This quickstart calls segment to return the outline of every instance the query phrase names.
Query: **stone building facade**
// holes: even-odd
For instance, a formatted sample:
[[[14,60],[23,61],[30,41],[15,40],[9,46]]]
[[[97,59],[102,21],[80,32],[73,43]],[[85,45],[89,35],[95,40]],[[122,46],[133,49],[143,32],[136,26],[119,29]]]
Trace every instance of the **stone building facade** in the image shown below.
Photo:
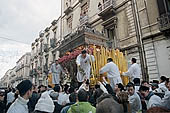
[[[50,26],[41,32],[40,33],[38,38],[32,43],[31,60],[31,76],[34,83],[39,84],[45,84],[46,79],[50,66],[64,51],[68,47],[76,46],[80,45],[82,41],[82,37],[85,37],[85,41],[91,43],[96,43],[95,40],[101,40],[107,43],[98,43],[98,45],[102,45],[106,46],[110,48],[117,48],[125,53],[126,51],[128,62],[133,57],[137,58],[139,64],[141,64],[143,79],[147,80],[158,79],[162,75],[166,75],[170,78],[170,72],[168,67],[170,64],[170,40],[169,35],[170,27],[170,5],[169,0],[105,0],[61,0],[61,15],[58,19],[53,21]],[[72,43],[68,41],[74,39],[78,42]],[[85,28],[85,32],[79,32],[83,29]]]
[[[38,38],[37,37],[33,43],[32,42],[31,49],[31,55],[30,76],[33,83],[37,85],[42,85],[40,84],[46,85],[47,83],[46,79],[47,79],[48,74],[51,64],[59,57],[59,53],[57,50],[58,45],[59,45],[61,40],[60,29],[60,18],[61,20],[60,16],[57,20],[52,21],[50,26],[46,28],[45,29],[45,30],[40,31]]]
[[[143,79],[158,79],[162,75],[170,76],[170,71],[168,71],[168,65],[170,65],[169,52],[170,41],[169,37],[170,25],[170,15],[169,17],[170,9],[170,4],[169,0],[148,0],[150,1],[142,0],[62,0],[62,12],[61,16],[62,24],[62,35],[63,39],[66,39],[72,35],[80,26],[84,25],[88,25],[95,30],[103,34],[107,40],[107,47],[118,48],[122,51],[127,51],[128,59],[129,61],[133,57],[137,58],[139,63],[141,64],[142,73],[143,75]]]

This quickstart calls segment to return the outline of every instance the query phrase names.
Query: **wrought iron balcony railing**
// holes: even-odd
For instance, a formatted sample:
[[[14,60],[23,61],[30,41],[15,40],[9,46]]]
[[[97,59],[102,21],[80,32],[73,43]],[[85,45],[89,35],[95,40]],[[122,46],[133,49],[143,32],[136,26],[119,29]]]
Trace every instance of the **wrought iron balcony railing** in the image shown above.
[[[165,31],[170,29],[170,13],[165,13],[167,14],[164,14],[159,17],[158,18],[159,27],[160,31]]]
[[[80,16],[80,20],[78,21],[80,21],[80,25],[87,24],[89,22],[89,18],[88,15],[84,15],[86,16]]]
[[[98,6],[99,11],[98,15],[101,16],[105,15],[106,14],[111,11],[114,11],[115,3],[115,1],[113,0],[108,0],[105,2],[100,6]]]

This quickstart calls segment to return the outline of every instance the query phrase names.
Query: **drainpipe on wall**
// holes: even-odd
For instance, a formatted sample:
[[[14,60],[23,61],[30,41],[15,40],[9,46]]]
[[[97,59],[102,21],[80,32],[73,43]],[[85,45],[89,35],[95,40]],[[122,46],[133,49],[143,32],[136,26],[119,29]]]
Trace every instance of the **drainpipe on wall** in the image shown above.
[[[146,57],[145,57],[146,55],[145,54],[144,47],[142,39],[143,35],[142,37],[142,32],[140,22],[138,10],[137,4],[136,0],[132,0],[133,11],[134,15],[135,24],[136,34],[138,46],[140,60],[141,62],[141,66],[142,76],[143,80],[149,81],[149,78],[148,71]]]
[[[62,11],[63,5],[62,7],[63,3],[62,5],[63,0],[60,0],[61,4],[61,18],[60,22],[61,20],[60,27],[60,39],[61,41],[63,37],[62,34],[62,20],[63,16],[62,13],[63,9]]]

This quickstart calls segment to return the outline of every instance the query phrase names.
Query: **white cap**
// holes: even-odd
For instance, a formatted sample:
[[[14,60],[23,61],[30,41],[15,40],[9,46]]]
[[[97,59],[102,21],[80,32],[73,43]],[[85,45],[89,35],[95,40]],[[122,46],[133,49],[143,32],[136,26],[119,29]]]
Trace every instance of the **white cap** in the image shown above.
[[[48,93],[49,92],[46,92],[42,93],[40,98],[37,103],[35,107],[35,110],[46,112],[48,112],[53,113],[54,111],[54,106],[55,108],[53,101],[50,97]]]

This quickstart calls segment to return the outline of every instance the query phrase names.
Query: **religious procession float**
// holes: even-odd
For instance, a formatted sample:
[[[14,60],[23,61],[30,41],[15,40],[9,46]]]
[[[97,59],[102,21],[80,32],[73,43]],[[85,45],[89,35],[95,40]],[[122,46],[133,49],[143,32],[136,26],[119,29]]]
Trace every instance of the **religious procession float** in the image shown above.
[[[76,32],[71,34],[65,38],[58,49],[60,52],[60,57],[58,60],[65,70],[67,70],[68,74],[69,75],[64,78],[63,79],[64,83],[70,82],[73,86],[75,82],[76,84],[77,82],[76,78],[77,72],[77,70],[76,59],[79,54],[81,54],[81,51],[85,49],[87,50],[88,54],[92,54],[94,56],[95,60],[95,62],[92,62],[91,60],[91,75],[90,84],[93,85],[97,84],[97,82],[102,80],[99,71],[107,62],[107,58],[112,58],[114,63],[119,67],[120,73],[128,71],[127,70],[127,66],[126,53],[125,55],[117,49],[115,50],[107,47],[107,42],[108,40],[100,33],[93,29],[87,27],[83,27],[85,28],[79,29]],[[121,76],[123,83],[126,84],[128,83],[128,78],[126,77]],[[49,77],[49,84],[51,84],[51,77]],[[105,74],[101,76],[106,76],[106,74]]]

